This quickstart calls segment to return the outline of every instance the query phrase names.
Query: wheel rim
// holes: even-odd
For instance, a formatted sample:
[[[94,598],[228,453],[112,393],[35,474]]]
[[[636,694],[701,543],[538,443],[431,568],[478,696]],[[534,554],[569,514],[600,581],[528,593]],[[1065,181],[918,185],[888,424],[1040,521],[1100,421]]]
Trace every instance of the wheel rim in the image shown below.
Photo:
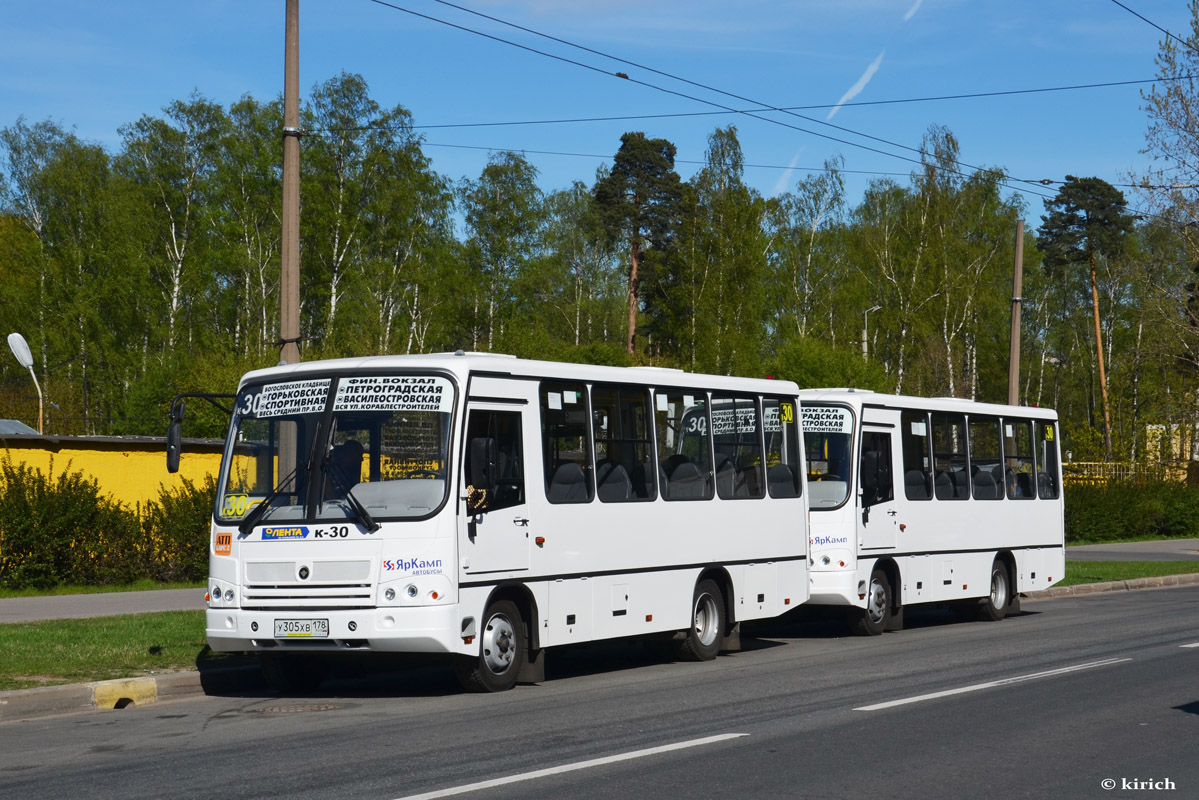
[[[997,609],[1001,609],[1005,607],[1007,603],[1007,578],[1002,568],[995,568],[992,574],[990,599],[993,606]]]
[[[489,619],[484,631],[482,639],[482,650],[484,663],[490,671],[496,674],[503,674],[511,665],[515,657],[516,649],[516,633],[512,622],[504,614],[497,614]]]
[[[886,591],[881,581],[877,580],[872,580],[868,597],[867,612],[872,622],[876,624],[882,623],[885,619],[887,608],[887,602]]]
[[[694,631],[697,639],[705,647],[713,644],[717,640],[719,614],[715,599],[712,595],[705,593],[697,597],[694,612]]]

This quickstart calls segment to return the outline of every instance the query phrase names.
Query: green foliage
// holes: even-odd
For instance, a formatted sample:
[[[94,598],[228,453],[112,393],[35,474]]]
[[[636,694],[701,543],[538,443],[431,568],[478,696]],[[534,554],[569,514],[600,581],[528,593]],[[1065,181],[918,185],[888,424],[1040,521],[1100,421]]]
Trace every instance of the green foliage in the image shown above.
[[[887,391],[890,383],[880,366],[863,358],[860,352],[845,349],[837,350],[815,338],[804,337],[788,341],[779,351],[775,357],[766,364],[766,373],[780,379],[794,381],[804,388],[852,387],[877,391]]]
[[[47,473],[14,462],[7,452],[0,461],[0,586],[48,588],[64,582],[99,583],[125,582],[137,577],[139,528],[136,517],[120,506],[100,494],[97,482],[67,468],[55,475],[53,462]]]
[[[0,461],[0,587],[49,589],[62,584],[106,585],[127,583],[145,577],[160,581],[199,580],[206,576],[211,513],[215,496],[215,481],[210,478],[200,488],[187,481],[179,492],[161,491],[158,501],[148,504],[141,516],[100,493],[98,482],[68,468],[56,473],[52,462],[46,473],[12,461],[7,452]]]
[[[1070,485],[1065,491],[1065,525],[1067,542],[1081,541],[1100,542],[1131,538],[1189,538],[1199,536],[1199,491],[1178,482],[1147,481],[1143,482],[1111,482],[1104,486]]]

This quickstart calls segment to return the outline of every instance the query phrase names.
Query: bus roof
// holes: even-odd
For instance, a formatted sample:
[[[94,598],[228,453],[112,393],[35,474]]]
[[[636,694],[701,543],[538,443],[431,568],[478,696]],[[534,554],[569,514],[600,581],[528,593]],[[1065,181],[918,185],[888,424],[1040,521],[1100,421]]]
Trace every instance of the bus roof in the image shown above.
[[[845,404],[857,409],[866,406],[997,415],[1034,417],[1044,419],[1057,419],[1056,411],[1049,408],[978,402],[960,398],[946,397],[929,398],[906,395],[884,394],[866,390],[847,388],[832,389],[804,389],[799,392],[801,403],[818,402],[828,402]]]
[[[506,354],[457,351],[453,352],[411,355],[388,355],[313,361],[281,365],[249,372],[242,379],[241,384],[264,381],[302,378],[310,375],[381,369],[392,370],[445,371],[461,379],[471,373],[483,373],[499,377],[540,378],[619,383],[633,382],[667,386],[740,389],[754,392],[795,394],[799,388],[794,382],[762,378],[743,378],[689,373],[679,369],[641,366],[631,367],[616,367],[525,359]]]

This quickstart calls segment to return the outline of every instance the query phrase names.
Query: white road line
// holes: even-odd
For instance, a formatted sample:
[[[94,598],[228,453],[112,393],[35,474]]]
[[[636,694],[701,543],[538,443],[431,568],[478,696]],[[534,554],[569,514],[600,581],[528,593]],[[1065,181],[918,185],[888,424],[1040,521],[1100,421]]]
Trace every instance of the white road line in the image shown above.
[[[1199,648],[1199,642],[1198,642],[1190,644],[1182,645],[1180,646],[1183,648]]]
[[[742,733],[732,733],[713,736],[583,761],[490,780],[403,797],[397,800],[432,800],[505,785],[625,761],[724,741],[750,735]]]
[[[1040,678],[1064,674],[1087,669],[1115,664],[1132,660],[1128,658],[1112,658],[1028,675],[1010,678],[937,692],[866,706],[855,708],[854,711],[874,711],[934,699],[966,693]]]

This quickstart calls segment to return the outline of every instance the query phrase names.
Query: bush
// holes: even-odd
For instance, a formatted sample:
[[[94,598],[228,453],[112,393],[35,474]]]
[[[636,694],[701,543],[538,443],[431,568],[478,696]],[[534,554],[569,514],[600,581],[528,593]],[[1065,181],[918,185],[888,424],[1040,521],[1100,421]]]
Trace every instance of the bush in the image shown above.
[[[209,475],[200,488],[184,477],[182,489],[173,493],[162,487],[157,502],[148,505],[143,515],[142,524],[146,545],[146,576],[162,582],[203,580],[207,577],[211,519],[216,491],[215,477]]]
[[[1067,486],[1065,494],[1065,525],[1067,542],[1087,541],[1099,542],[1125,538],[1187,538],[1199,536],[1199,491],[1182,483],[1162,481],[1120,481],[1101,486],[1076,485]]]
[[[47,473],[13,461],[7,453],[0,461],[0,587],[12,589],[48,589],[63,585],[101,585],[122,584],[146,578],[162,581],[198,581],[206,577],[210,521],[216,487],[210,476],[200,488],[185,479],[180,491],[161,490],[157,501],[134,511],[102,494],[96,481],[68,468],[55,476],[53,460]]]
[[[122,506],[101,495],[97,481],[86,478],[79,472],[64,471],[55,476],[52,460],[47,474],[23,464],[15,464],[7,453],[0,462],[0,586],[7,588],[51,588],[63,583],[98,584],[127,582],[138,577],[137,556],[140,536],[137,518]]]

